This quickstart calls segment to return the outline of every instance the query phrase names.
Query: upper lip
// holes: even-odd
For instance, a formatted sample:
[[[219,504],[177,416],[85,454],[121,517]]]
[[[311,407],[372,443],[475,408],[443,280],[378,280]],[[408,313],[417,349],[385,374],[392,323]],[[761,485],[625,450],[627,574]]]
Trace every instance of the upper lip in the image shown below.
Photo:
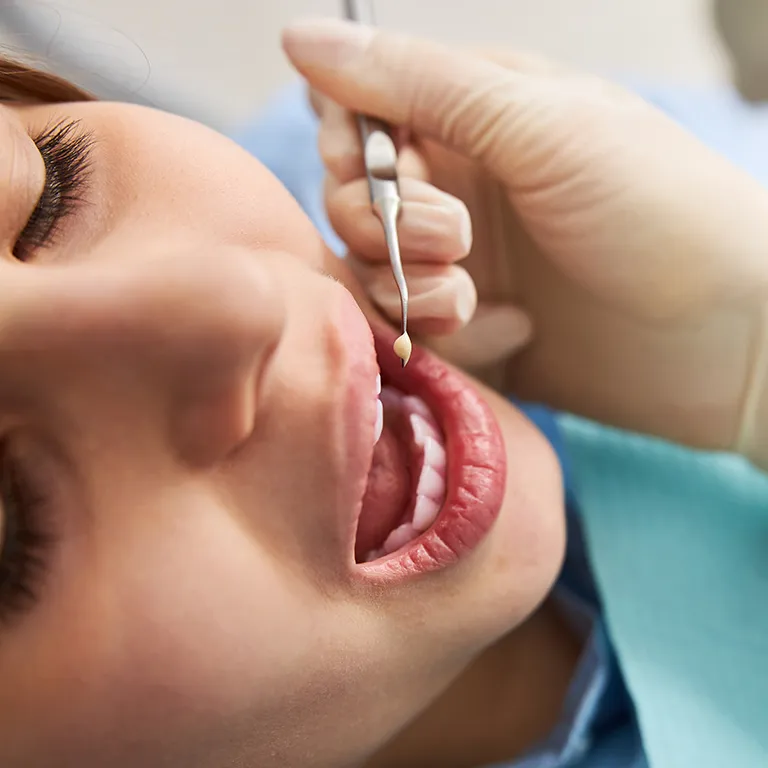
[[[341,502],[345,513],[342,521],[343,529],[342,534],[347,550],[344,555],[354,561],[354,546],[358,521],[366,488],[375,445],[376,399],[376,378],[379,373],[373,330],[350,293],[345,297],[342,317],[338,317],[335,329],[338,345],[343,349],[342,396],[338,404],[338,415],[343,427],[343,454]]]

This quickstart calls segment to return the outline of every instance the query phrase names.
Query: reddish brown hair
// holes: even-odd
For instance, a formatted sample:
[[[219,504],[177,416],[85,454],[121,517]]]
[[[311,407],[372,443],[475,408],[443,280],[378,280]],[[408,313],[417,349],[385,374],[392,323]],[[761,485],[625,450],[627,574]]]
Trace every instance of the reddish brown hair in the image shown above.
[[[63,78],[23,62],[0,56],[0,102],[47,103],[56,103],[76,101],[92,101],[94,97]]]

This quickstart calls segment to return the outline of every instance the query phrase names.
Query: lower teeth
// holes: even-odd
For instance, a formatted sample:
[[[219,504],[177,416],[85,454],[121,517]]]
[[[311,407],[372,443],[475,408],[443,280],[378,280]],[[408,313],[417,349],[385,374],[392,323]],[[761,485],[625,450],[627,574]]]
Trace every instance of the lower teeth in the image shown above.
[[[391,388],[384,388],[381,395],[384,401],[407,410],[414,442],[421,451],[422,457],[422,469],[416,489],[412,515],[391,532],[381,547],[373,550],[366,556],[365,561],[370,562],[384,556],[394,553],[415,539],[429,528],[434,523],[445,500],[446,488],[446,456],[443,436],[427,405],[421,399],[411,396],[405,396]]]

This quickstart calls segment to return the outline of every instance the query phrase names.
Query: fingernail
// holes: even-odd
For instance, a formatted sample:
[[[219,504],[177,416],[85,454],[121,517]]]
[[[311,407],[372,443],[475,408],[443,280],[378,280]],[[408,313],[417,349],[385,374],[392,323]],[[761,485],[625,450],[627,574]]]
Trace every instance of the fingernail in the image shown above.
[[[288,26],[283,33],[283,45],[287,54],[295,64],[304,66],[339,67],[347,64],[365,50],[375,32],[373,28],[352,22],[332,19],[322,19],[297,22]]]
[[[473,316],[477,303],[477,297],[475,287],[468,275],[461,270],[450,277],[440,276],[408,277],[409,299],[409,312],[413,318],[446,319],[457,319],[461,325],[466,324]],[[397,316],[400,310],[400,298],[391,278],[376,279],[368,285],[368,290],[375,303],[390,316]]]
[[[456,316],[463,325],[468,323],[472,318],[476,309],[477,303],[477,295],[475,287],[471,280],[466,281],[468,282],[462,284],[461,288],[456,292]]]
[[[408,245],[412,249],[436,254],[443,257],[462,258],[469,253],[472,243],[472,225],[468,212],[463,205],[457,205],[455,200],[446,196],[446,203],[425,203],[407,200],[403,205],[401,224],[403,231],[407,231]]]

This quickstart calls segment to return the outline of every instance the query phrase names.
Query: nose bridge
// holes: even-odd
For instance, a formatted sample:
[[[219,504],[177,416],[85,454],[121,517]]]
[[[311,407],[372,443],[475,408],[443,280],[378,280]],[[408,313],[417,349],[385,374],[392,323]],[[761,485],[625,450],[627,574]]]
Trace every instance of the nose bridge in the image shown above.
[[[252,385],[281,336],[285,320],[285,302],[276,277],[251,253],[234,250],[212,257],[210,253],[190,253],[143,263],[137,260],[130,262],[18,268],[0,320],[0,377],[53,398],[53,384],[60,390],[65,380],[77,408],[86,408],[96,389],[101,403],[114,390],[114,407],[127,414],[136,403],[154,400],[165,410],[166,429],[174,446],[188,461],[208,461],[229,442],[253,414],[255,389]]]

